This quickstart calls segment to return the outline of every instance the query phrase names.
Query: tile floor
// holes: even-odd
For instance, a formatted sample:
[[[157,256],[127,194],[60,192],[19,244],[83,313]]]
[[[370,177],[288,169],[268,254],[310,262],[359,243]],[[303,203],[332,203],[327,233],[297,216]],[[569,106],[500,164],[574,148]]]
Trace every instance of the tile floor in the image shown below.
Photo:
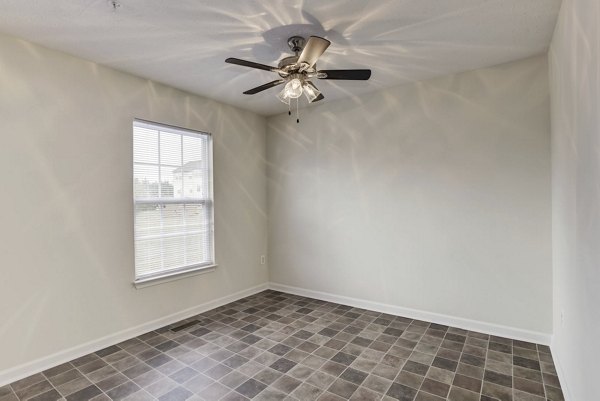
[[[17,400],[191,400],[321,400],[484,401],[563,401],[563,396],[548,347],[380,313],[272,291],[265,291],[175,324],[140,336],[0,388],[0,401]]]

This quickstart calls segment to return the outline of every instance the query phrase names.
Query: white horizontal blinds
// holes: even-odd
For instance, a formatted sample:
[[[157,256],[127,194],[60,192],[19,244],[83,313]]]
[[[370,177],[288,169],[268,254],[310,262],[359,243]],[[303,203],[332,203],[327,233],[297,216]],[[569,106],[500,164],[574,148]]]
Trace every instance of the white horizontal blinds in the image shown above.
[[[134,193],[135,215],[135,257],[136,279],[146,278],[189,268],[213,264],[212,209],[210,147],[210,135],[135,120],[133,129],[134,145]]]

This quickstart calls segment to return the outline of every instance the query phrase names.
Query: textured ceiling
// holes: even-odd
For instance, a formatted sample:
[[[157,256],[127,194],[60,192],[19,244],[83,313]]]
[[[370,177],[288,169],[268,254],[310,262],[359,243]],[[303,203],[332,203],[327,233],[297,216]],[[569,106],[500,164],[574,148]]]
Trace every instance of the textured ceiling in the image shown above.
[[[389,1],[343,0],[265,1],[231,0],[206,1],[198,0],[119,0],[121,6],[114,12],[108,0],[1,0],[0,5],[0,31],[87,59],[265,115],[283,113],[287,107],[276,99],[277,88],[253,96],[243,95],[242,91],[278,78],[274,73],[225,64],[226,57],[235,57],[275,65],[278,59],[289,54],[286,39],[294,35],[319,35],[333,42],[318,64],[319,69],[372,68],[371,81],[316,81],[327,100],[359,94],[416,80],[494,65],[545,52],[550,42],[561,0],[401,0]]]

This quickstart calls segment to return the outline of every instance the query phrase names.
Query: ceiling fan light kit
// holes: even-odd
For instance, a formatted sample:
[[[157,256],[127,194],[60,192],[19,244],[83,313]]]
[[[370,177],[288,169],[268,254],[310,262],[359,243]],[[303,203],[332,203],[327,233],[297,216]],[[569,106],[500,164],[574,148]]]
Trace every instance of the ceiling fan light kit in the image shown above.
[[[311,81],[311,79],[358,80],[369,80],[372,71],[368,69],[346,70],[317,70],[316,62],[332,42],[320,37],[312,36],[307,40],[299,36],[293,36],[288,39],[288,46],[295,55],[283,58],[276,67],[234,58],[227,58],[225,62],[242,66],[278,73],[281,78],[263,85],[243,92],[247,95],[252,95],[285,83],[283,90],[277,94],[278,99],[288,105],[288,112],[291,116],[291,101],[295,98],[297,113],[299,100],[303,93],[310,104],[324,99],[323,95]],[[299,116],[296,121],[299,122]]]
[[[303,86],[304,90],[304,94],[307,99],[309,103],[311,103],[316,100],[320,95],[321,97],[321,93],[312,82],[308,81],[306,82],[305,82]]]
[[[293,99],[297,99],[302,95],[303,91],[303,87],[304,83],[300,74],[294,74],[294,76],[290,76],[284,88],[281,92],[284,98]]]

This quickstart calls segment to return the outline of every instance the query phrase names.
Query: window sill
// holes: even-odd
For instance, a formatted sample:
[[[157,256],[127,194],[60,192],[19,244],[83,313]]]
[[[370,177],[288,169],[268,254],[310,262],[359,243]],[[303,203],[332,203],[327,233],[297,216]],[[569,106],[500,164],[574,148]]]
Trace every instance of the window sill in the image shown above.
[[[203,266],[183,271],[168,273],[163,275],[146,278],[139,279],[134,281],[133,284],[136,289],[140,289],[168,282],[174,281],[193,276],[207,273],[212,272],[219,266],[215,264],[213,265]]]

